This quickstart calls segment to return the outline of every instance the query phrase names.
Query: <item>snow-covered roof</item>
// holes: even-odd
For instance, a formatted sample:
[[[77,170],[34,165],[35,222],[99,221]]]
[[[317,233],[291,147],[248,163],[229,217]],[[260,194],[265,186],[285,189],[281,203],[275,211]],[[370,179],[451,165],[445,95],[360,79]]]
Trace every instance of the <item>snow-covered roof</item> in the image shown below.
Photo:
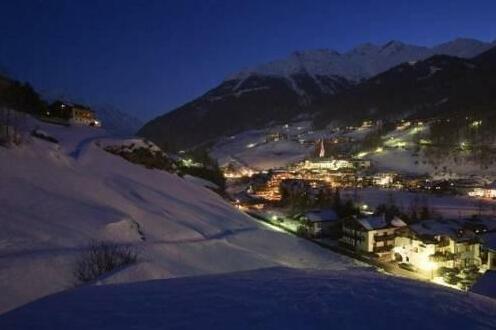
[[[333,221],[337,221],[339,218],[335,211],[330,209],[327,209],[323,210],[314,210],[306,213],[305,215],[307,219],[311,222],[322,222]]]
[[[360,219],[357,220],[362,226],[368,230],[373,230],[380,229],[384,228],[388,226],[388,224],[384,217],[385,216],[375,216],[377,217],[372,217]]]
[[[435,236],[447,236],[457,241],[464,241],[473,239],[478,236],[471,230],[466,230],[466,225],[471,221],[466,219],[433,219],[431,220],[425,220],[415,224],[411,225],[410,228],[418,235],[428,236],[432,237]]]
[[[379,216],[377,216],[360,219],[357,219],[357,222],[363,227],[367,230],[375,230],[394,227],[403,227],[408,225],[404,222],[404,221],[397,217],[395,217],[389,222],[387,221],[383,215]]]
[[[454,234],[455,231],[461,228],[461,225],[455,220],[438,220],[434,219],[432,220],[425,220],[410,226],[411,229],[418,234],[423,235],[449,235]]]
[[[394,217],[391,221],[391,225],[395,227],[404,227],[408,225],[404,222],[404,221],[397,217]]]

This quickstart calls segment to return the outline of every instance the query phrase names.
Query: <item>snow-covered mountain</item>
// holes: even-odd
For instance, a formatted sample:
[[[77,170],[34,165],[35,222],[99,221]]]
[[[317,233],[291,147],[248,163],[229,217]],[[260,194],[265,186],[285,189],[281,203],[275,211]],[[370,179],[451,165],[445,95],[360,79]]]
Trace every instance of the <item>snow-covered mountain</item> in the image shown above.
[[[288,57],[243,70],[226,78],[220,85],[194,100],[168,113],[149,122],[139,131],[140,135],[147,137],[159,144],[181,148],[190,147],[216,140],[220,137],[235,134],[244,130],[262,128],[268,124],[310,117],[315,113],[327,110],[329,101],[332,97],[352,88],[358,83],[383,72],[402,63],[419,61],[435,55],[445,55],[459,57],[473,57],[491,48],[494,44],[468,39],[460,38],[431,48],[405,44],[398,41],[391,41],[382,45],[377,45],[369,43],[358,46],[343,54],[332,50],[312,50],[295,52]]]
[[[129,114],[112,107],[113,106],[103,106],[97,108],[97,116],[101,121],[106,130],[116,135],[123,136],[130,136],[135,135],[140,128],[143,124],[141,120]]]
[[[459,38],[452,41],[435,46],[430,48],[426,47],[406,44],[399,41],[391,41],[382,45],[367,43],[358,46],[345,53],[324,49],[295,52],[287,58],[277,60],[247,69],[228,77],[226,80],[242,80],[252,75],[267,76],[276,76],[289,78],[293,75],[305,73],[312,77],[325,76],[339,76],[352,81],[356,81],[376,75],[404,62],[420,60],[435,55],[446,55],[467,58],[473,57],[491,48],[493,44],[471,39]]]

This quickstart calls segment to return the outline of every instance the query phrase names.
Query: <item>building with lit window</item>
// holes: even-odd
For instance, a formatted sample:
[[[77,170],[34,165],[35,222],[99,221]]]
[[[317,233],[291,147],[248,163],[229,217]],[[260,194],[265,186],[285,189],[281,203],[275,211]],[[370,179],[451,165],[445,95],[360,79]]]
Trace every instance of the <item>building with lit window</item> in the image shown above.
[[[394,218],[392,221],[387,221],[384,216],[377,216],[373,217],[358,219],[350,219],[343,222],[343,235],[340,241],[345,246],[358,252],[367,253],[373,253],[382,256],[391,252],[394,247],[397,229],[407,226],[405,222],[398,218]]]
[[[440,267],[453,268],[463,268],[471,266],[479,267],[482,263],[480,252],[480,241],[478,236],[473,230],[468,228],[466,220],[452,219],[445,219],[443,220],[425,220],[410,226],[399,231],[395,239],[394,258],[397,261],[407,263],[422,271],[432,271]]]
[[[47,116],[51,118],[61,119],[66,121],[71,124],[92,126],[97,127],[101,127],[101,122],[97,119],[96,114],[91,108],[82,105],[59,101],[55,101],[55,102],[51,104],[47,113]]]
[[[496,181],[492,183],[483,187],[478,187],[469,192],[468,195],[472,197],[485,198],[495,199],[496,197]]]

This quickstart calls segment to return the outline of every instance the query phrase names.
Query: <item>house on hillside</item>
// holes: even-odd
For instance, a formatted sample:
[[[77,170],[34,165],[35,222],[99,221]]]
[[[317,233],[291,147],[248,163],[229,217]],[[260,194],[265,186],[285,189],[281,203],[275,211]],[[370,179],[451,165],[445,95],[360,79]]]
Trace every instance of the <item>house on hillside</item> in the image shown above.
[[[101,127],[101,122],[97,119],[95,111],[88,107],[83,105],[60,101],[56,101],[50,105],[47,114],[48,117],[51,118],[67,121],[68,123],[78,125],[85,125],[95,127]]]
[[[342,227],[343,235],[340,241],[343,245],[358,252],[367,253],[373,253],[378,255],[381,257],[390,253],[394,246],[395,239],[397,230],[406,226],[406,223],[400,219],[396,217],[390,221],[387,221],[384,216],[377,216],[358,219],[355,218],[344,221]]]
[[[320,237],[337,236],[341,231],[340,219],[334,210],[329,209],[317,210],[312,210],[303,214],[300,218],[300,220],[305,221],[309,226],[310,233],[315,237]]]
[[[473,266],[479,267],[482,263],[480,252],[480,242],[478,236],[473,230],[469,229],[465,225],[466,220],[454,219],[447,219],[439,220],[425,220],[419,223],[410,226],[399,231],[395,241],[395,245],[393,258],[397,261],[408,263],[421,270],[426,271],[432,271],[441,267],[462,269],[466,267]]]

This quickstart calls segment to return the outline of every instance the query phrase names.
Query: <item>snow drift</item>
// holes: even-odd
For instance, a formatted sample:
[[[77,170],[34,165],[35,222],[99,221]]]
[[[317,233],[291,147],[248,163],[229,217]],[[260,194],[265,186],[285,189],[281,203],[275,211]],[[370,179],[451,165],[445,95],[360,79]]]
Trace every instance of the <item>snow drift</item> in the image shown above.
[[[323,271],[274,268],[247,272],[125,284],[87,287],[46,298],[0,317],[0,328],[5,330],[16,329],[66,329],[69,325],[72,330],[87,329],[277,329],[466,329],[494,329],[496,325],[496,303],[485,298],[397,278],[392,278],[370,271]]]

